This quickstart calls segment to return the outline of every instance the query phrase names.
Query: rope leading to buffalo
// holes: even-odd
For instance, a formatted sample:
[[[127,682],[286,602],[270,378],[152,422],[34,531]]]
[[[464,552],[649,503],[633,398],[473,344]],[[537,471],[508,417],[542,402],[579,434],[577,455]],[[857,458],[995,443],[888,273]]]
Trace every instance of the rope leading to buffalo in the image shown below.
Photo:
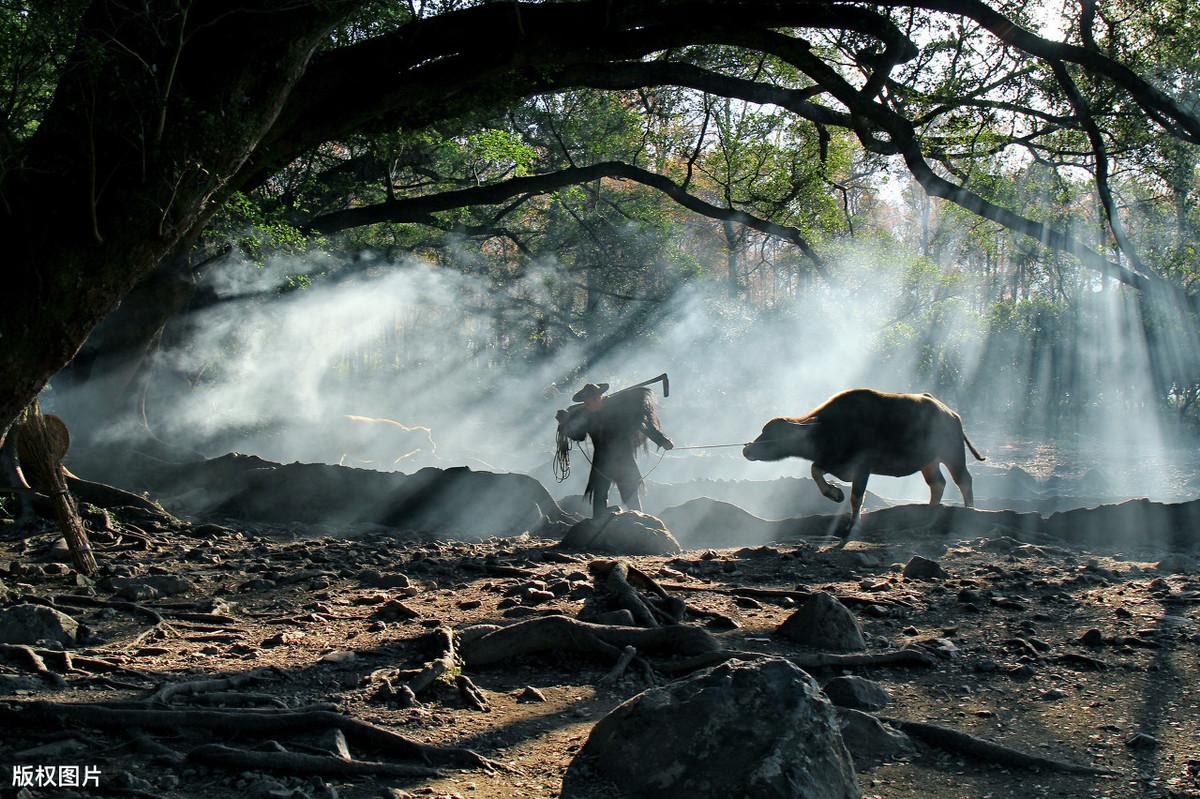
[[[573,443],[561,430],[556,433],[556,449],[553,464],[553,472],[557,482],[561,483],[568,479],[571,473],[570,452]],[[673,447],[671,451],[701,450],[718,448],[743,447],[748,444],[744,442],[722,444],[679,446]],[[642,477],[643,481],[661,464],[667,450],[661,450],[658,462]],[[590,465],[594,465],[585,451],[581,448],[581,452]]]

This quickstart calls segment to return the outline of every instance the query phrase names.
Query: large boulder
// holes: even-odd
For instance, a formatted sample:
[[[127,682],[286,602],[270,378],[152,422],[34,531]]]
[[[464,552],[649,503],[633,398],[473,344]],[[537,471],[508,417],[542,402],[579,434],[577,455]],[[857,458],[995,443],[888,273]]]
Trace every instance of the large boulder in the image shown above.
[[[0,643],[17,644],[35,644],[39,641],[54,641],[66,646],[74,646],[79,632],[79,623],[69,616],[49,607],[31,604],[21,604],[0,611]]]
[[[572,526],[562,541],[563,547],[580,551],[630,555],[657,555],[676,554],[682,551],[679,543],[661,519],[638,511],[621,511],[599,519],[586,519]]]
[[[783,622],[777,631],[779,635],[802,645],[829,652],[851,652],[864,650],[866,646],[859,623],[852,613],[835,597],[824,592],[815,592],[803,605]]]
[[[764,799],[855,799],[859,796],[851,756],[842,741],[837,715],[815,681],[805,672],[783,658],[764,658],[749,662],[733,660],[662,687],[647,690],[616,708],[596,725],[565,775],[562,797],[566,799],[591,793],[596,777],[614,785],[623,797],[688,797],[692,799],[720,799],[749,796]]]

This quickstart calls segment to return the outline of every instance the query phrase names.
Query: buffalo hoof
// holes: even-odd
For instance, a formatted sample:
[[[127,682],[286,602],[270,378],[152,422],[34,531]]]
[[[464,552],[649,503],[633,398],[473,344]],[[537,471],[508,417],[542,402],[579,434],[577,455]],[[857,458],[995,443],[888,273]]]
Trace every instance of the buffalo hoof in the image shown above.
[[[839,488],[835,486],[830,486],[829,492],[825,494],[825,496],[836,503],[841,503],[844,499],[844,492]]]
[[[843,518],[838,524],[834,532],[837,537],[844,540],[849,538],[855,523],[855,520],[851,518]]]

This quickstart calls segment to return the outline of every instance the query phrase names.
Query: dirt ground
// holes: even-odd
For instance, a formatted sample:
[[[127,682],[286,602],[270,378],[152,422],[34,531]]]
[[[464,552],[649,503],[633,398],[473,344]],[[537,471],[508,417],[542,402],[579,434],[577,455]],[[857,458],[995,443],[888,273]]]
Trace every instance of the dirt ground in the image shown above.
[[[5,796],[322,797],[460,796],[479,799],[558,796],[565,771],[597,719],[647,687],[646,675],[635,669],[613,685],[599,686],[612,661],[566,654],[534,655],[464,672],[483,691],[489,710],[470,707],[452,686],[437,684],[409,708],[381,699],[371,675],[382,669],[421,667],[420,636],[441,625],[457,628],[554,613],[576,616],[591,590],[586,555],[559,552],[552,541],[518,537],[475,542],[438,541],[381,532],[298,537],[285,529],[116,518],[96,546],[110,577],[93,586],[59,562],[52,530],[21,538],[11,524],[0,529],[0,557],[8,602],[50,602],[88,627],[94,637],[73,652],[118,666],[104,674],[89,665],[65,673],[66,687],[55,687],[10,656],[0,662],[0,704],[33,700],[85,703],[143,700],[165,683],[235,675],[271,667],[243,691],[292,708],[322,703],[425,743],[471,748],[503,768],[447,771],[433,778],[292,776],[175,762],[172,757],[209,741],[252,749],[274,739],[292,751],[326,752],[320,739],[307,734],[258,736],[197,730],[149,731],[139,740],[129,731],[0,725],[0,790]],[[792,655],[802,651],[771,634],[795,608],[790,599],[736,597],[719,591],[740,587],[829,592],[857,598],[853,606],[872,652],[914,644],[934,654],[934,665],[857,668],[852,672],[880,682],[893,696],[885,715],[949,726],[1026,751],[1112,770],[1117,777],[1076,776],[1010,769],[923,746],[914,757],[858,770],[864,797],[1111,797],[1200,797],[1200,584],[1193,557],[1150,552],[1097,554],[1004,537],[933,540],[907,529],[902,540],[852,541],[843,548],[819,541],[627,559],[692,605],[732,617],[738,628],[709,630],[728,648]],[[85,790],[11,788],[12,765],[47,763],[99,764],[102,785]],[[121,579],[174,574],[189,580],[181,593],[87,608],[87,597],[108,602]],[[939,560],[949,578],[906,580],[900,570],[914,553]],[[167,621],[156,626],[132,606],[156,609]],[[353,747],[356,759],[389,760]],[[1079,640],[1092,629],[1096,644]],[[822,682],[836,672],[815,671]]]

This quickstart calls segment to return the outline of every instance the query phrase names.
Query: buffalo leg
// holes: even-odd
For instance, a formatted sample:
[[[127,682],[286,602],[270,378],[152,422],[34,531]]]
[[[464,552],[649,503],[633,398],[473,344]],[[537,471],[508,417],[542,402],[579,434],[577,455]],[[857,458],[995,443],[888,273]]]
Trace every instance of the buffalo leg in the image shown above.
[[[854,477],[852,482],[850,498],[851,512],[850,517],[841,525],[838,533],[840,537],[847,538],[859,518],[865,494],[869,473]]]
[[[844,498],[844,494],[841,489],[828,483],[824,478],[824,473],[818,465],[814,464],[811,470],[812,477],[822,495],[831,500],[837,503],[841,503]]]
[[[962,495],[964,506],[969,507],[973,507],[974,503],[972,478],[966,467],[964,454],[961,460],[955,463],[947,463],[947,467],[950,472],[952,478],[959,488]]]
[[[929,503],[931,506],[938,505],[941,501],[945,489],[946,481],[941,472],[939,461],[935,461],[921,470],[921,473],[930,489],[930,498]]]
[[[865,495],[869,473],[865,473],[854,478],[852,482],[850,500],[852,514],[851,519],[851,526],[858,521]]]

